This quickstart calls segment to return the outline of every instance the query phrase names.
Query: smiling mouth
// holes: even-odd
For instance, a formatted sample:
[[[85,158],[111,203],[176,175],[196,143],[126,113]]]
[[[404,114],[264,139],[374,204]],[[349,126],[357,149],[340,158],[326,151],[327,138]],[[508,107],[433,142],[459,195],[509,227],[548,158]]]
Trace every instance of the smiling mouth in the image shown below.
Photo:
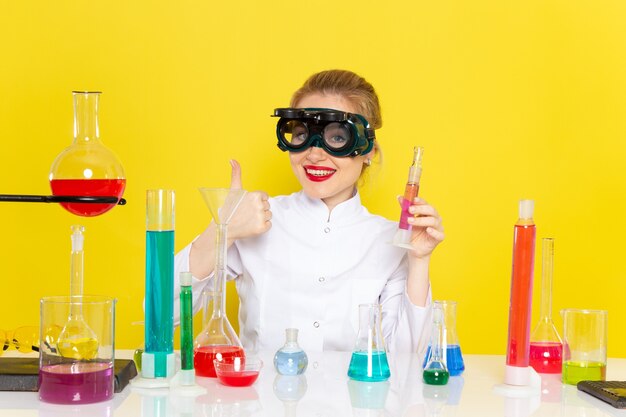
[[[330,178],[336,171],[336,170],[323,167],[319,167],[308,166],[304,167],[306,175],[309,180],[318,182],[326,180]]]

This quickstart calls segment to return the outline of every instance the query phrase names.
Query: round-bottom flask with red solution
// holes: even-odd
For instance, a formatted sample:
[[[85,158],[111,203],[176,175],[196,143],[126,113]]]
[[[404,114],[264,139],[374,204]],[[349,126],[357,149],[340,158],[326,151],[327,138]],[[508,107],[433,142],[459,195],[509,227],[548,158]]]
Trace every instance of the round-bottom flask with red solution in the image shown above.
[[[117,156],[101,142],[99,131],[98,113],[100,92],[92,92],[74,91],[74,142],[58,155],[52,165],[49,176],[52,193],[57,196],[114,197],[121,199],[126,185],[126,181],[123,168]],[[81,216],[96,216],[104,213],[115,207],[116,203],[60,203],[64,208],[74,214]]]

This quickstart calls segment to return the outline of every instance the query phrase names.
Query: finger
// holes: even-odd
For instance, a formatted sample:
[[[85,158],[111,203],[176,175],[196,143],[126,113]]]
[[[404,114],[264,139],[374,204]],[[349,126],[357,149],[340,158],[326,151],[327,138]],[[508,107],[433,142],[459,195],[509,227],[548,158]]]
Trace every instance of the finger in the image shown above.
[[[431,237],[439,242],[443,241],[445,237],[445,236],[444,232],[431,227],[427,227],[426,231]]]
[[[409,217],[407,220],[410,225],[417,227],[426,227],[439,228],[440,224],[441,224],[438,218],[429,216],[423,217]]]
[[[409,207],[409,213],[413,214],[414,215],[426,216],[430,216],[439,217],[438,213],[435,208],[429,205],[413,205]]]
[[[232,169],[231,172],[231,187],[229,188],[236,189],[241,189],[242,187],[241,172],[241,167],[237,160],[232,159],[234,160],[230,160],[230,164]]]

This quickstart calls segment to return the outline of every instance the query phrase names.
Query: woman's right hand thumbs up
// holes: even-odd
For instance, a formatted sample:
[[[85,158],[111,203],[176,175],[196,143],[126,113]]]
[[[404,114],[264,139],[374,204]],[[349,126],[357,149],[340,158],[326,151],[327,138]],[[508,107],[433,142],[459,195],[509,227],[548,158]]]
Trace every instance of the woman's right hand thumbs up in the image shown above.
[[[268,199],[268,194],[262,191],[255,191],[253,192],[247,192],[232,218],[228,226],[228,235],[229,243],[237,239],[252,237],[267,232],[271,227],[271,221],[272,215]],[[240,164],[235,160],[231,160],[230,163],[232,168],[231,179],[231,189],[242,189],[242,174]]]

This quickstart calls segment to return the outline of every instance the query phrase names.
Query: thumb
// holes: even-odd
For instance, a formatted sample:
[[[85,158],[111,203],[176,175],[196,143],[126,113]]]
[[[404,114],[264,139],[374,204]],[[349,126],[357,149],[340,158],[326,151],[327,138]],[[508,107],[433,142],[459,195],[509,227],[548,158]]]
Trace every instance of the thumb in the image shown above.
[[[231,184],[230,188],[235,189],[241,189],[242,187],[241,172],[241,167],[237,160],[232,159],[234,160],[230,160],[231,168],[232,168],[231,175]]]

